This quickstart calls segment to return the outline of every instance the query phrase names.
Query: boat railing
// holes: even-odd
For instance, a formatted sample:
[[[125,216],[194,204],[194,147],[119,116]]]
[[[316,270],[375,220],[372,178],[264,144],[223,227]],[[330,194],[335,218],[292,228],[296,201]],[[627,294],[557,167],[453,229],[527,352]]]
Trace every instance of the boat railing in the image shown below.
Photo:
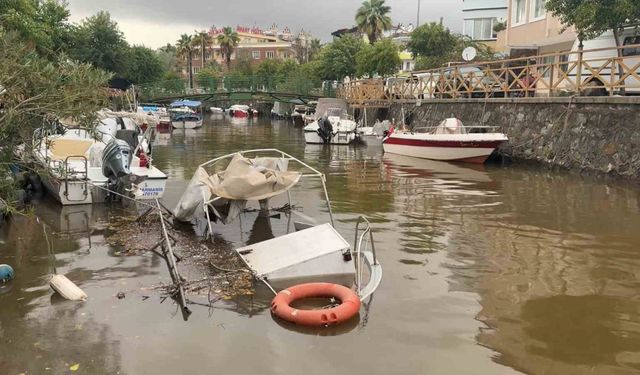
[[[371,226],[369,220],[363,216],[359,216],[356,223],[354,244],[353,251],[355,256],[356,274],[356,291],[362,301],[370,296],[377,288],[381,282],[382,274],[382,269],[377,259],[374,240]],[[369,279],[367,285],[363,285],[363,279],[365,268],[369,273]],[[360,224],[367,224],[361,231]],[[371,251],[367,251],[370,244]]]
[[[334,227],[334,222],[331,204],[326,186],[326,178],[324,174],[304,162],[285,152],[277,149],[255,149],[249,150],[240,151],[224,155],[210,160],[200,165],[201,168],[212,168],[221,162],[232,159],[236,154],[240,154],[245,157],[250,156],[258,156],[258,154],[276,155],[276,156],[289,162],[293,162],[302,167],[301,177],[312,178],[318,178],[322,185],[323,190],[331,223]],[[205,202],[205,206],[211,205],[217,197]],[[292,204],[290,191],[287,191],[289,206]]]
[[[434,125],[432,126],[428,126],[414,127],[409,131],[412,133],[431,133],[438,129],[440,125]],[[464,125],[463,129],[466,133],[470,133],[469,129],[470,130],[481,129],[485,130],[486,129],[496,130],[500,129],[500,126],[477,125],[469,125],[471,126]]]
[[[64,180],[65,190],[64,194],[68,201],[84,201],[88,194],[88,159],[84,156],[67,156],[64,161]],[[71,199],[69,192],[69,181],[73,179],[74,180],[80,180],[83,185],[83,198],[77,199]],[[81,161],[84,166],[84,170],[78,170],[73,168],[69,168],[69,159],[77,159]]]

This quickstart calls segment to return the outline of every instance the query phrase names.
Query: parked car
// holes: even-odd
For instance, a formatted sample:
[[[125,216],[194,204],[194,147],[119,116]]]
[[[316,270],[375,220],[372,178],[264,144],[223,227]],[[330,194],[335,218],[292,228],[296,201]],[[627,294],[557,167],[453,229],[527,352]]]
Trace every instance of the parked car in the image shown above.
[[[499,96],[502,91],[499,83],[490,74],[486,74],[484,70],[478,66],[468,65],[463,66],[456,66],[445,69],[440,76],[438,84],[435,91],[437,97],[474,97],[486,97],[488,91],[490,97]]]
[[[583,58],[584,63],[581,69],[580,81],[589,87],[583,91],[584,95],[594,96],[605,95],[622,93],[620,88],[610,87],[610,82],[619,80],[618,63],[613,63],[618,56],[615,39],[612,31],[608,31],[593,39],[583,41]],[[640,44],[640,36],[634,27],[625,29],[620,36],[623,46],[631,46],[622,49],[624,65],[629,69],[635,68],[635,74],[640,76],[640,47],[632,46]],[[624,80],[624,94],[640,94],[640,78],[630,73]],[[578,59],[579,41],[575,40],[571,52],[568,58],[568,66],[572,67],[567,74],[572,80],[577,78],[577,67],[572,66]],[[591,68],[586,67],[587,63]]]

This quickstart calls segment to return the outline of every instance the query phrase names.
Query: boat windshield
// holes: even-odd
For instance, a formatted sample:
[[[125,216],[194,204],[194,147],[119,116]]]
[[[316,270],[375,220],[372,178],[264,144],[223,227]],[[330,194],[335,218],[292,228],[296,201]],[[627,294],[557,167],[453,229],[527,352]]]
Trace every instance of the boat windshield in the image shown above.
[[[330,117],[342,117],[343,113],[343,110],[340,108],[329,108],[327,111],[327,116]]]

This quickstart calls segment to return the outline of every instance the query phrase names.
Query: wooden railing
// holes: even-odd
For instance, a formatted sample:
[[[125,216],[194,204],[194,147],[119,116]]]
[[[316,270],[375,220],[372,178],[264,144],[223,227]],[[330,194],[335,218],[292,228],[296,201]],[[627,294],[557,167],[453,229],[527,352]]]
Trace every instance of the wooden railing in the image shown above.
[[[400,100],[418,100],[422,99],[518,97],[547,96],[592,96],[597,95],[640,94],[640,44],[620,47],[596,49],[533,56],[514,59],[459,65],[443,68],[413,72],[410,78],[393,77],[384,79],[355,80],[341,85],[337,92],[338,97],[345,98],[353,105],[362,105]]]

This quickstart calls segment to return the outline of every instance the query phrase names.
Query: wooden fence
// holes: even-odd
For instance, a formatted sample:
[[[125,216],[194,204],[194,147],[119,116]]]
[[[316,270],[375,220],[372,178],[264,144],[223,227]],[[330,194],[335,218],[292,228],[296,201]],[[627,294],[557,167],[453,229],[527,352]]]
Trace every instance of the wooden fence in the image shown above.
[[[613,48],[606,48],[541,55],[512,59],[451,66],[444,68],[413,72],[411,77],[394,77],[383,79],[356,80],[341,85],[337,92],[338,97],[346,99],[353,105],[383,105],[395,100],[416,100],[432,98],[442,99],[550,96],[583,96],[633,94],[640,94],[640,44]]]

